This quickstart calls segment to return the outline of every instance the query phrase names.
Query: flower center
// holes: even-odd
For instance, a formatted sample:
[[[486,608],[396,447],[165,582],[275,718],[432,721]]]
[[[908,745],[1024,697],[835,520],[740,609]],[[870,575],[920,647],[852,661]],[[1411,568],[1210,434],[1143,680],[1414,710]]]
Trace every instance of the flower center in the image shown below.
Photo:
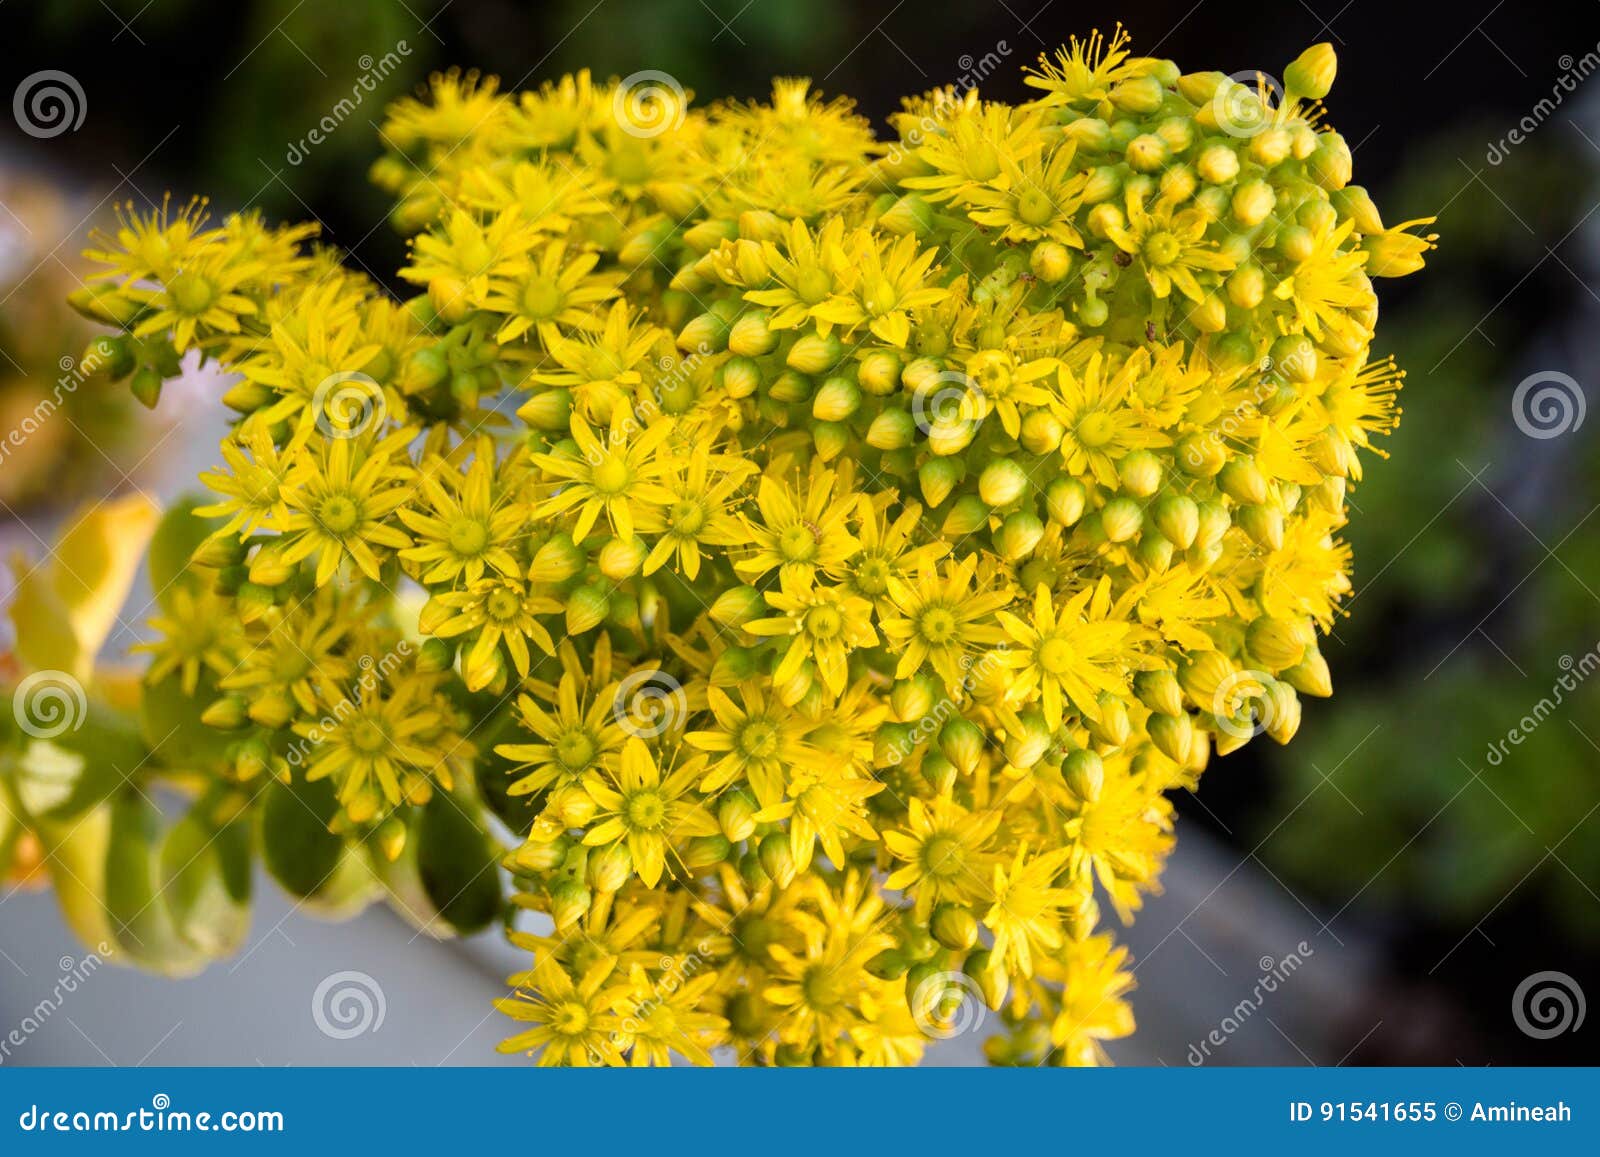
[[[837,637],[842,631],[843,619],[838,609],[830,604],[812,608],[807,612],[805,622],[807,632],[814,638],[821,640],[830,640]]]
[[[843,985],[835,973],[835,969],[825,964],[814,964],[806,970],[802,984],[807,1004],[813,1009],[829,1009],[842,1004],[845,996]]]
[[[583,1004],[575,1001],[567,1001],[552,1009],[549,1026],[555,1032],[569,1036],[576,1036],[586,1031],[590,1022],[589,1012]]]
[[[1040,642],[1037,652],[1037,660],[1041,668],[1046,672],[1053,675],[1059,675],[1069,670],[1074,654],[1071,644],[1062,636],[1050,636]]]
[[[551,279],[540,277],[534,277],[523,290],[522,301],[524,312],[530,317],[537,320],[551,320],[561,310],[563,303],[563,295],[559,286]]]
[[[875,556],[870,556],[862,559],[855,571],[855,584],[858,590],[865,594],[874,596],[884,593],[887,589],[890,566],[885,559]]]
[[[828,296],[834,285],[829,274],[820,268],[812,266],[800,270],[796,279],[795,289],[797,296],[808,305],[815,305]]]
[[[1144,243],[1144,255],[1147,262],[1155,266],[1166,266],[1176,261],[1181,251],[1181,243],[1171,232],[1160,231],[1151,235]]]
[[[488,618],[497,622],[502,622],[513,619],[520,613],[521,601],[515,593],[505,588],[499,588],[490,593],[484,603],[485,612]]]
[[[757,719],[746,723],[740,731],[737,738],[739,749],[747,758],[758,759],[772,758],[776,753],[778,746],[778,735],[777,728],[767,720]]]
[[[448,537],[450,546],[455,553],[465,556],[476,556],[484,550],[489,540],[489,531],[485,524],[475,519],[463,519],[455,521],[449,528]]]
[[[1114,435],[1114,423],[1109,414],[1101,411],[1092,411],[1080,420],[1076,429],[1077,438],[1087,447],[1097,448],[1108,443]]]
[[[881,316],[894,308],[897,301],[897,295],[893,285],[884,277],[875,277],[869,283],[863,297],[863,303],[868,313],[875,317]]]
[[[968,175],[978,181],[987,181],[999,175],[1001,168],[998,154],[994,146],[986,141],[979,141],[966,151]]]
[[[1016,212],[1019,219],[1032,226],[1042,226],[1053,220],[1056,214],[1056,208],[1050,197],[1040,189],[1029,189],[1020,194],[1016,200]]]
[[[175,276],[168,285],[169,295],[178,312],[193,316],[201,314],[212,304],[216,296],[215,289],[205,277],[192,272],[184,272]]]
[[[580,770],[588,767],[592,762],[596,753],[596,744],[587,732],[580,730],[571,730],[562,734],[553,746],[558,759],[568,770]]]
[[[670,511],[671,528],[681,536],[694,536],[704,527],[706,520],[705,510],[701,503],[692,499],[681,499],[673,504]]]
[[[662,827],[666,817],[666,803],[658,792],[647,789],[635,793],[629,797],[625,805],[626,816],[631,826],[638,829],[653,830]]]
[[[923,842],[921,850],[921,861],[923,869],[928,875],[943,879],[953,878],[962,871],[964,858],[960,841],[953,835],[942,833],[931,836]]]
[[[350,745],[357,750],[366,754],[375,754],[383,750],[387,742],[386,731],[376,722],[366,717],[356,721],[352,726],[349,739]]]
[[[630,472],[625,461],[618,456],[608,455],[591,471],[591,484],[597,492],[608,496],[622,494],[630,480]]]
[[[327,532],[335,536],[344,536],[355,528],[361,520],[360,508],[348,495],[336,494],[324,498],[317,508],[318,520]]]
[[[818,536],[810,527],[802,523],[791,526],[782,532],[779,539],[779,550],[787,560],[799,562],[809,561],[815,557],[818,544]]]
[[[924,610],[918,622],[918,630],[925,642],[936,645],[948,644],[956,637],[957,623],[954,613],[948,608],[943,606],[933,606]]]

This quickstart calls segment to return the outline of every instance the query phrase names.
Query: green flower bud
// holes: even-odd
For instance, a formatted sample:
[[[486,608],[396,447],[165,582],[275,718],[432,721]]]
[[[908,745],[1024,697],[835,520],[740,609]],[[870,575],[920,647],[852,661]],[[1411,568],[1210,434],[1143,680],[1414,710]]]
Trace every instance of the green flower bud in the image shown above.
[[[1133,690],[1138,699],[1154,713],[1169,715],[1177,715],[1183,712],[1182,692],[1175,675],[1169,670],[1161,669],[1137,672],[1133,679]]]
[[[268,388],[257,382],[246,379],[240,381],[225,392],[222,398],[223,404],[239,413],[248,414],[268,406],[276,399],[276,395]],[[136,379],[146,371],[142,368],[134,375]],[[144,394],[149,395],[149,389],[146,385]],[[159,385],[156,389],[156,396],[159,396]]]
[[[985,1001],[991,1009],[998,1010],[1006,999],[1008,983],[1006,972],[994,959],[990,950],[982,949],[969,954],[963,966],[963,971],[977,983]]]
[[[911,965],[911,961],[899,949],[891,948],[882,951],[868,961],[864,967],[870,974],[881,980],[893,981],[903,977]]]
[[[1122,191],[1122,172],[1118,166],[1101,166],[1092,171],[1082,193],[1082,204],[1092,206],[1099,205],[1117,196]]]
[[[1138,555],[1141,562],[1152,571],[1160,573],[1168,569],[1175,551],[1173,543],[1154,529],[1146,529],[1139,539],[1138,546]]]
[[[771,384],[768,393],[772,401],[786,405],[802,403],[811,396],[813,384],[810,378],[804,374],[793,370],[787,370],[779,375]]]
[[[946,795],[953,789],[959,773],[954,764],[940,752],[929,752],[923,758],[920,769],[922,776],[935,795]]]
[[[1263,710],[1267,733],[1273,740],[1281,745],[1287,744],[1297,732],[1302,718],[1301,705],[1292,687],[1285,682],[1274,680],[1267,689],[1267,700]]]
[[[1067,786],[1079,800],[1089,804],[1098,800],[1103,789],[1104,777],[1104,766],[1101,757],[1091,749],[1075,749],[1068,755],[1062,766],[1063,777]]]
[[[1186,318],[1199,332],[1208,334],[1221,333],[1227,326],[1227,314],[1226,305],[1217,293],[1209,293],[1199,302],[1192,305]]]
[[[1014,562],[1027,558],[1037,546],[1044,533],[1044,524],[1032,510],[1019,510],[1008,515],[994,535],[996,551],[1005,559]]]
[[[893,202],[878,218],[878,224],[891,233],[929,238],[935,230],[935,211],[925,198],[916,194],[908,194]]]
[[[1162,480],[1162,465],[1156,455],[1147,450],[1135,450],[1124,456],[1116,466],[1123,490],[1136,497],[1147,497],[1154,494],[1160,487]]]
[[[559,931],[565,931],[574,927],[588,910],[591,904],[591,894],[581,881],[567,878],[556,881],[550,888],[550,902],[551,914]]]
[[[1219,688],[1234,672],[1234,666],[1221,652],[1213,650],[1191,651],[1180,664],[1177,677],[1180,685],[1193,703],[1204,710],[1212,710]]]
[[[226,695],[212,702],[201,714],[201,721],[208,726],[221,730],[237,730],[245,726],[247,721],[247,704],[243,698],[235,695]]]
[[[910,678],[895,681],[890,693],[890,706],[895,719],[903,723],[912,723],[929,714],[940,696],[941,690],[938,680],[926,673],[920,673]]]
[[[897,352],[886,350],[874,350],[859,362],[858,383],[864,392],[877,396],[886,396],[896,391],[900,386],[901,360]]]
[[[918,473],[919,483],[924,500],[931,509],[942,505],[965,474],[965,465],[959,458],[930,458],[919,467]]]
[[[935,939],[946,948],[960,952],[968,951],[977,941],[979,929],[978,921],[969,910],[950,904],[942,904],[935,908],[930,924],[930,930]]]
[[[947,515],[941,528],[941,533],[947,537],[959,539],[973,533],[988,523],[989,509],[977,495],[968,494],[958,498]]]
[[[1030,256],[1030,271],[1040,280],[1048,284],[1055,284],[1065,280],[1071,271],[1072,263],[1071,251],[1065,245],[1052,241],[1044,241],[1035,245]]]
[[[1308,650],[1301,662],[1282,670],[1279,676],[1281,680],[1303,694],[1324,698],[1332,695],[1331,675],[1327,662],[1318,651]]]
[[[1126,148],[1125,161],[1135,172],[1152,173],[1160,171],[1170,158],[1170,151],[1167,145],[1159,136],[1152,134],[1142,134],[1133,139]]]
[[[708,614],[713,621],[730,628],[738,628],[751,621],[765,616],[767,610],[765,602],[759,590],[751,586],[743,585],[725,590],[714,602]]]
[[[1218,142],[1209,145],[1202,150],[1195,163],[1196,170],[1201,179],[1211,184],[1222,185],[1229,183],[1237,177],[1240,168],[1240,164],[1236,150],[1229,144]]]
[[[1315,636],[1306,619],[1264,615],[1252,621],[1246,631],[1246,645],[1252,657],[1274,673],[1296,666],[1305,659],[1308,649],[1315,643]]]
[[[1384,228],[1380,213],[1367,190],[1360,185],[1348,185],[1331,193],[1330,200],[1340,219],[1354,221],[1354,233],[1366,235],[1383,234]]]
[[[1286,67],[1283,76],[1287,99],[1323,100],[1328,94],[1336,77],[1337,64],[1336,54],[1330,43],[1324,42],[1312,46],[1301,53],[1297,59]]]
[[[743,790],[733,790],[724,794],[718,806],[717,821],[722,835],[734,845],[749,839],[756,831],[757,823],[755,816],[758,809],[755,800]]]
[[[1124,542],[1138,534],[1143,522],[1143,512],[1139,503],[1133,499],[1124,497],[1111,500],[1100,511],[1100,521],[1107,539],[1112,542]]]
[[[1161,107],[1165,94],[1160,81],[1151,75],[1122,81],[1112,86],[1109,95],[1112,104],[1118,109],[1126,113],[1141,116],[1153,113]]]
[[[720,687],[735,686],[754,676],[761,668],[759,653],[754,648],[726,647],[715,660],[709,676],[710,685]]]
[[[1180,469],[1194,477],[1208,478],[1217,474],[1227,460],[1227,450],[1219,437],[1210,431],[1195,431],[1182,438],[1176,448],[1175,460]]]
[[[566,835],[558,835],[553,841],[528,841],[510,855],[509,864],[510,870],[536,874],[541,874],[559,869],[573,846],[572,842]]]
[[[558,532],[538,548],[528,572],[528,579],[536,583],[547,584],[563,582],[579,573],[587,563],[587,553],[576,545],[566,532]]]
[[[1087,500],[1087,491],[1083,483],[1075,478],[1059,476],[1051,480],[1045,491],[1046,513],[1052,522],[1065,527],[1073,526],[1083,515]]]
[[[1094,151],[1107,151],[1111,145],[1111,132],[1109,124],[1105,120],[1095,117],[1081,117],[1065,125],[1061,129],[1064,138],[1076,142],[1081,150]]]
[[[1284,525],[1283,512],[1276,506],[1261,504],[1240,507],[1237,513],[1237,523],[1250,539],[1268,550],[1280,550],[1283,543]]]
[[[1235,457],[1227,462],[1217,477],[1219,488],[1238,503],[1244,504],[1265,502],[1269,495],[1268,483],[1251,457]]]
[[[590,887],[602,894],[618,892],[629,880],[634,872],[631,853],[626,842],[619,841],[590,851],[587,861],[586,879]]]
[[[779,345],[779,337],[769,328],[770,314],[764,311],[755,310],[742,314],[733,324],[728,335],[727,348],[733,353],[744,357],[755,358],[771,353]]]
[[[1052,734],[1041,713],[1037,711],[1027,711],[1019,719],[1024,729],[1018,734],[1007,733],[1002,749],[1008,762],[1016,768],[1030,768],[1039,762],[1049,749],[1052,742]]]
[[[1199,525],[1196,542],[1208,545],[1218,543],[1231,525],[1232,520],[1227,508],[1218,502],[1206,501],[1198,505]]]
[[[249,565],[249,582],[269,587],[275,587],[289,581],[297,572],[296,565],[284,562],[280,551],[268,546],[257,550]]]
[[[1162,535],[1178,548],[1186,550],[1195,540],[1199,526],[1199,510],[1194,500],[1185,495],[1168,495],[1159,500],[1155,505],[1153,513],[1155,525]]]
[[[1148,727],[1150,736],[1157,749],[1181,766],[1187,766],[1191,757],[1195,736],[1195,730],[1189,715],[1180,712],[1173,714],[1157,714],[1150,717]]]
[[[615,582],[621,582],[640,570],[648,553],[648,548],[643,537],[637,535],[630,539],[611,538],[602,546],[597,559],[598,567],[602,575]]]
[[[608,613],[610,605],[609,591],[602,584],[593,584],[579,587],[568,594],[565,619],[568,635],[580,635],[599,626]]]
[[[813,375],[825,373],[839,363],[844,353],[843,343],[836,332],[830,332],[826,338],[811,332],[800,337],[790,349],[786,358],[786,366],[800,373]]]
[[[703,350],[718,352],[728,347],[731,328],[729,321],[714,311],[708,311],[693,318],[679,332],[675,342],[679,349],[697,352]]]
[[[780,888],[788,887],[797,872],[788,831],[774,831],[763,837],[759,846],[759,857],[762,868]]]
[[[1318,147],[1306,161],[1307,175],[1325,190],[1336,190],[1348,184],[1352,175],[1353,163],[1350,148],[1339,133],[1329,132],[1320,135]]]
[[[812,412],[814,417],[824,422],[839,422],[851,416],[860,406],[862,395],[856,383],[847,377],[835,376],[827,379],[813,400]]]
[[[970,720],[957,715],[949,720],[941,730],[938,739],[940,751],[962,774],[972,775],[978,767],[985,745],[984,731]]]
[[[872,420],[865,437],[867,444],[877,449],[888,451],[911,446],[916,434],[916,422],[910,411],[896,407],[887,407]]]
[[[990,507],[1003,508],[1013,505],[1028,492],[1028,476],[1019,464],[1008,458],[994,459],[986,465],[978,480],[979,495]]]
[[[1272,213],[1276,203],[1276,195],[1270,185],[1259,179],[1238,186],[1231,200],[1231,211],[1236,221],[1247,229],[1260,224]]]
[[[1060,420],[1048,410],[1036,409],[1028,412],[1020,424],[1019,441],[1029,453],[1041,456],[1051,454],[1059,448],[1065,429]]]
[[[1177,82],[1177,90],[1189,103],[1197,107],[1207,105],[1212,101],[1220,87],[1229,82],[1229,78],[1221,72],[1211,71],[1183,74]]]
[[[528,401],[518,409],[517,415],[535,429],[551,432],[568,430],[572,409],[572,395],[567,389],[535,386],[536,391]]]
[[[269,691],[260,695],[250,702],[247,711],[249,718],[258,725],[276,730],[286,727],[295,714],[296,709],[293,700],[286,694],[276,691]]]
[[[737,399],[748,397],[755,394],[762,383],[763,376],[759,364],[751,358],[744,356],[737,356],[724,363],[718,370],[717,380],[730,397]]]
[[[1280,126],[1269,126],[1250,138],[1249,149],[1251,159],[1258,164],[1268,168],[1276,167],[1290,157],[1293,144],[1293,136],[1287,129]]]

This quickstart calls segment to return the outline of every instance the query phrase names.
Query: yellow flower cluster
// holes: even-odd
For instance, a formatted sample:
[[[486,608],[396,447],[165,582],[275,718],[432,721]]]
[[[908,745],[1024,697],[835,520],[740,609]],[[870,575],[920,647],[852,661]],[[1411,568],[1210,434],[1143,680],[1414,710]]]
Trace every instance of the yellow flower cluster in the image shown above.
[[[901,1064],[992,1010],[988,1056],[1000,1064],[1091,1064],[1132,1027],[1126,954],[1101,927],[1103,902],[1126,921],[1157,881],[1173,836],[1169,793],[1257,733],[1290,739],[1305,695],[1331,692],[1317,641],[1348,589],[1345,491],[1372,436],[1393,428],[1398,371],[1368,357],[1377,311],[1371,278],[1413,272],[1433,239],[1383,224],[1322,112],[1335,54],[1319,44],[1288,67],[1282,93],[1129,53],[1122,33],[1075,42],[1027,74],[1037,99],[1015,106],[944,88],[905,102],[889,141],[802,81],[776,81],[770,102],[699,108],[659,73],[602,85],[585,73],[514,96],[475,76],[445,75],[390,110],[374,179],[395,196],[394,223],[416,236],[402,278],[423,292],[402,305],[291,230],[236,216],[211,229],[200,210],[137,216],[94,254],[106,270],[83,308],[120,324],[140,365],[195,347],[239,376],[225,401],[241,415],[199,514],[227,520],[196,556],[216,577],[202,604],[162,622],[155,675],[178,671],[215,726],[239,731],[232,770],[333,779],[342,830],[362,839],[463,778],[509,800],[524,842],[506,857],[519,907],[548,915],[551,928],[511,934],[534,958],[502,1008],[526,1028],[505,1044],[553,1064],[707,1062],[718,1047],[747,1064]]]

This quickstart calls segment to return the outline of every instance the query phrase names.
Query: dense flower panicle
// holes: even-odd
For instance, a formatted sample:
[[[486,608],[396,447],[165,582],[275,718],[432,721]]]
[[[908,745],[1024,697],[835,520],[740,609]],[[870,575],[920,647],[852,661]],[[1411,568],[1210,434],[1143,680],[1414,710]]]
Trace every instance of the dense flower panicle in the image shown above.
[[[1131,920],[1173,845],[1170,792],[1261,731],[1287,743],[1306,696],[1331,693],[1318,642],[1350,588],[1341,528],[1362,452],[1397,422],[1398,370],[1368,354],[1378,313],[1372,279],[1417,269],[1433,238],[1383,224],[1322,111],[1335,60],[1321,44],[1290,65],[1283,94],[1131,54],[1120,32],[1073,42],[1025,77],[1036,98],[1016,107],[945,88],[908,101],[881,142],[847,102],[780,79],[769,102],[696,107],[674,84],[625,87],[580,73],[519,96],[475,75],[446,74],[390,109],[374,180],[395,197],[394,224],[414,237],[403,306],[293,229],[241,215],[212,226],[202,207],[135,213],[90,253],[104,271],[79,302],[152,365],[194,348],[239,375],[224,400],[240,415],[205,483],[215,532],[194,557],[213,584],[158,623],[151,682],[176,678],[213,725],[236,733],[227,774],[333,781],[339,830],[356,842],[442,792],[491,804],[524,842],[505,856],[519,908],[548,915],[553,931],[512,933],[535,958],[502,1008],[528,1027],[505,1044],[552,1064],[710,1062],[714,1049],[759,1064],[913,1064],[929,1043],[991,1009],[990,1059],[1013,1064],[1105,1062],[1104,1043],[1132,1032],[1127,954],[1102,927],[1102,905]]]

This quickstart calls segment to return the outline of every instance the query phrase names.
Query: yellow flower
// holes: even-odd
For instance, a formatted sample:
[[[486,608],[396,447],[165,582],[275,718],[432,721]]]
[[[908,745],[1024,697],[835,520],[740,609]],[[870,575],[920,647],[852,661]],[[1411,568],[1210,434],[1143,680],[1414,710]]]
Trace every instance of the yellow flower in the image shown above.
[[[914,913],[919,920],[926,920],[936,904],[947,902],[965,906],[990,897],[990,871],[995,858],[987,848],[1003,817],[999,811],[987,810],[973,812],[948,797],[936,797],[929,803],[913,796],[904,827],[883,831],[883,844],[897,860],[906,861],[885,881],[885,887],[910,893],[915,899]]]
[[[709,795],[741,780],[748,781],[762,806],[772,806],[783,800],[786,784],[786,769],[818,762],[822,756],[805,742],[807,725],[793,710],[753,685],[740,688],[740,703],[714,684],[707,691],[708,702],[717,726],[714,730],[690,731],[684,738],[688,745],[717,757],[707,770],[699,790]]]
[[[716,834],[718,825],[690,790],[706,769],[703,757],[687,758],[663,777],[654,757],[641,738],[629,737],[623,745],[616,770],[586,773],[582,782],[585,790],[600,809],[582,841],[588,847],[599,847],[623,842],[631,854],[634,871],[646,886],[655,887],[665,870],[666,856],[676,842],[690,837]]]
[[[548,630],[540,623],[538,616],[559,614],[563,611],[562,603],[528,588],[521,579],[492,575],[469,584],[465,589],[447,592],[436,598],[441,607],[456,612],[435,627],[434,632],[439,638],[452,638],[464,634],[475,634],[475,643],[462,660],[469,690],[478,690],[490,683],[498,671],[495,653],[503,642],[519,675],[527,675],[530,665],[530,640],[548,655],[555,655],[555,647]]]
[[[472,464],[463,475],[441,459],[435,459],[418,472],[417,486],[428,503],[427,511],[402,506],[398,511],[401,521],[417,535],[420,544],[400,551],[401,559],[417,565],[424,584],[452,583],[463,577],[469,584],[481,579],[488,567],[508,578],[520,577],[524,568],[510,550],[523,531],[526,513],[517,503],[503,500],[497,504],[493,494],[495,460],[492,445],[486,438],[479,443]]]
[[[539,1065],[589,1067],[599,1064],[618,1065],[623,1063],[616,1041],[622,1035],[623,1012],[632,998],[633,988],[625,979],[613,979],[615,959],[598,960],[577,982],[549,956],[534,967],[531,989],[497,1001],[496,1008],[513,1019],[532,1026],[499,1043],[499,1051],[537,1053]]]
[[[1206,293],[1196,273],[1225,272],[1235,267],[1234,259],[1204,239],[1207,223],[1205,216],[1196,209],[1175,210],[1169,201],[1158,201],[1153,211],[1146,208],[1142,198],[1130,189],[1126,199],[1127,225],[1110,225],[1106,232],[1118,248],[1138,260],[1156,298],[1167,298],[1175,285],[1186,298],[1200,302]]]
[[[876,645],[879,639],[871,624],[872,604],[835,587],[818,587],[798,595],[775,591],[764,592],[765,600],[775,609],[784,612],[784,616],[757,620],[747,624],[745,630],[758,635],[788,637],[789,643],[772,677],[780,685],[795,677],[806,660],[813,660],[825,688],[834,696],[841,695],[848,679],[848,657],[854,649]]]
[[[814,468],[803,493],[792,490],[765,473],[759,481],[757,496],[760,520],[746,520],[756,548],[752,556],[735,560],[734,569],[747,581],[754,581],[776,567],[784,590],[803,590],[812,584],[819,573],[837,579],[844,565],[860,550],[860,541],[849,533],[848,523],[851,507],[843,496],[835,497],[835,473]]]
[[[603,512],[616,534],[626,542],[633,538],[637,513],[671,504],[675,496],[658,480],[663,468],[654,451],[673,433],[670,420],[659,420],[630,438],[627,419],[620,412],[614,415],[608,438],[602,443],[581,415],[573,414],[570,429],[579,454],[538,454],[533,461],[548,474],[567,481],[559,492],[539,505],[534,514],[538,519],[579,507],[571,536],[581,542]]]
[[[314,581],[321,586],[331,581],[346,557],[352,560],[366,577],[378,582],[382,560],[379,552],[411,546],[410,538],[388,520],[409,497],[410,491],[399,484],[405,476],[393,461],[393,455],[415,434],[407,429],[365,448],[354,439],[334,437],[321,441],[316,458],[303,457],[283,499],[291,511],[279,558],[288,565],[314,555],[319,558]]]
[[[1050,590],[1042,584],[1036,589],[1031,622],[1005,611],[998,612],[998,620],[1016,646],[1000,655],[1001,663],[1018,671],[1018,679],[1028,693],[1037,686],[1045,718],[1052,731],[1060,726],[1067,703],[1089,719],[1099,719],[1098,694],[1103,691],[1120,692],[1125,686],[1124,672],[1129,657],[1125,643],[1130,630],[1128,622],[1111,620],[1111,583],[1104,577],[1094,587],[1086,587],[1056,610]]]
[[[974,650],[1004,640],[1005,634],[992,619],[996,612],[1010,604],[1013,597],[1009,590],[972,591],[972,583],[978,560],[970,555],[964,561],[948,564],[942,578],[934,567],[925,568],[913,582],[897,579],[890,584],[897,613],[880,619],[883,633],[897,644],[901,654],[894,674],[897,679],[908,679],[928,663],[951,690],[962,684]]]

